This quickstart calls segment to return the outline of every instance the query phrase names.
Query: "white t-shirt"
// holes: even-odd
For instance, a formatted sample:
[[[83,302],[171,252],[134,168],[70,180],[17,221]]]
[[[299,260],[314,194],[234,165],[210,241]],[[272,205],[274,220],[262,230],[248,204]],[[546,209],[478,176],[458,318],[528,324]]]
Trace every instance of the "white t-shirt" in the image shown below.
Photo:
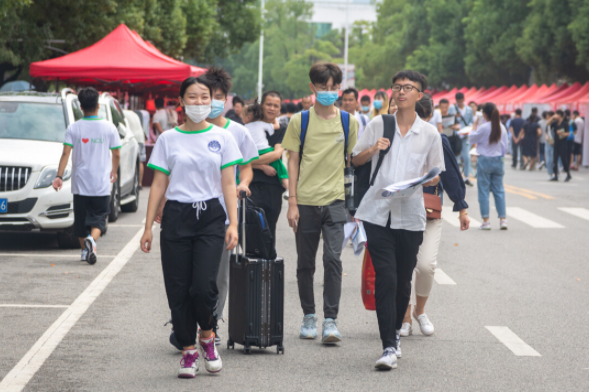
[[[258,150],[250,133],[246,127],[227,118],[227,122],[224,128],[231,133],[243,157],[243,161],[239,164],[240,166],[245,165],[259,158]],[[221,203],[226,211],[226,205],[223,197],[220,198]],[[229,225],[229,218],[227,217],[225,224]],[[237,166],[234,174],[237,176]]]
[[[574,121],[577,127],[577,129],[574,140],[575,143],[582,144],[583,140],[583,135],[585,131],[585,126],[584,121],[581,117],[577,117]]]
[[[168,116],[165,108],[163,108],[157,110],[153,117],[153,123],[159,123],[162,129],[162,131],[168,130],[169,129],[168,120]]]
[[[273,124],[268,123],[261,121],[257,121],[246,124],[245,126],[249,131],[259,152],[260,151],[270,148],[267,137],[266,132],[270,136],[272,136],[274,132],[274,128]]]
[[[257,147],[250,133],[246,127],[236,122],[226,119],[227,123],[223,128],[231,133],[241,153],[244,161],[239,164],[244,166],[254,160],[259,158],[258,151]]]
[[[228,131],[211,124],[207,129],[200,131],[187,132],[181,130],[177,127],[163,133],[158,139],[152,152],[150,160],[147,166],[152,169],[161,171],[169,176],[169,183],[165,198],[183,203],[190,203],[223,197],[221,174],[222,169],[241,163],[243,158],[234,139]]]
[[[441,124],[442,122],[442,116],[440,111],[436,109],[435,109],[431,118],[429,121],[429,123],[433,125],[437,130],[438,128],[438,124]]]
[[[393,199],[377,199],[376,194],[383,188],[398,182],[420,177],[435,167],[445,170],[445,166],[442,142],[439,131],[417,116],[411,128],[403,138],[397,125],[395,134],[390,151],[385,155],[379,171],[376,177],[374,186],[371,186],[364,196],[356,213],[355,218],[385,227],[390,213],[391,219],[390,228],[414,231],[424,231],[426,226],[426,214],[424,204],[423,193],[421,187],[411,196]],[[370,122],[353,150],[354,156],[373,146],[384,133],[382,116],[377,116]],[[375,168],[380,154],[376,154],[371,159],[371,173]]]
[[[64,144],[72,147],[72,193],[77,195],[90,196],[110,196],[110,174],[112,170],[112,162],[110,150],[121,148],[121,141],[116,127],[110,122],[97,117],[85,117],[67,127]]]
[[[358,138],[360,138],[366,126],[368,125],[369,121],[368,117],[356,110],[355,115],[359,125],[358,134]]]

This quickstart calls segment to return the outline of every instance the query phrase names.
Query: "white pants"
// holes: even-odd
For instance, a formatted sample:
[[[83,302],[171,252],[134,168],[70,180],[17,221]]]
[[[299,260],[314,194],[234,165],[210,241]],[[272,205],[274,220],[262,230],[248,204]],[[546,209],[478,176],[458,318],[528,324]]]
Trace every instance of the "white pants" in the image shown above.
[[[429,297],[433,286],[434,276],[437,263],[437,259],[442,229],[442,219],[437,219],[433,220],[427,220],[422,243],[417,256],[417,263],[413,273],[412,284],[412,291],[410,305],[416,305],[416,295],[422,297]]]

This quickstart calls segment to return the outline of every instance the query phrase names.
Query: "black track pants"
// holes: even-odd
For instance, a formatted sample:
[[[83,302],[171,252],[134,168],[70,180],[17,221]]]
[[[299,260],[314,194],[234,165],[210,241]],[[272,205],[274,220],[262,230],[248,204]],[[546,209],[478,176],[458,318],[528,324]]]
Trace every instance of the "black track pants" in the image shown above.
[[[224,240],[226,214],[218,199],[205,201],[207,209],[201,209],[197,220],[197,210],[192,203],[181,203],[169,200],[165,205],[160,237],[161,253],[164,281],[176,337],[179,343],[184,347],[196,344],[197,322],[203,330],[211,330],[215,322],[215,311],[218,293],[216,281]]]

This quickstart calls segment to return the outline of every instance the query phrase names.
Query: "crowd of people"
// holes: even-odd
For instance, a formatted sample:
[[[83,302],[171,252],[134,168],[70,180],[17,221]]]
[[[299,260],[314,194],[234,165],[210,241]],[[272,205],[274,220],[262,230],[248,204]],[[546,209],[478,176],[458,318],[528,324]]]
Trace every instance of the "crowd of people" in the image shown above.
[[[181,120],[174,119],[158,98],[153,122],[157,140],[147,166],[155,172],[150,191],[141,250],[150,252],[153,240],[153,222],[161,222],[160,245],[165,288],[177,342],[182,348],[180,378],[194,378],[201,359],[207,372],[218,373],[223,367],[217,346],[221,340],[216,331],[217,320],[221,319],[230,287],[229,256],[238,243],[238,200],[244,192],[265,213],[274,243],[284,197],[288,202],[286,218],[294,233],[297,254],[296,275],[302,315],[300,339],[320,339],[325,344],[336,344],[344,340],[337,324],[343,275],[341,256],[345,222],[361,222],[367,237],[367,249],[374,265],[376,310],[383,352],[374,367],[381,370],[395,369],[401,354],[400,338],[412,335],[412,316],[425,336],[434,334],[434,326],[424,310],[431,293],[442,231],[442,219],[425,206],[433,200],[441,206],[445,191],[458,215],[461,230],[470,229],[465,186],[472,186],[471,157],[475,156],[479,206],[484,221],[480,229],[490,230],[489,194],[493,193],[502,231],[507,229],[503,162],[511,141],[514,166],[523,155],[522,168],[536,168],[535,155],[540,154],[539,167],[552,166],[553,178],[558,178],[559,157],[570,180],[571,154],[578,159],[579,149],[568,141],[571,132],[583,127],[576,115],[571,124],[565,112],[544,113],[542,119],[531,116],[524,122],[519,111],[504,125],[494,103],[466,105],[463,94],[457,94],[454,106],[444,99],[435,107],[431,96],[426,93],[427,77],[410,69],[392,75],[392,97],[379,91],[372,101],[352,88],[345,89],[339,98],[343,75],[337,64],[318,62],[309,71],[311,96],[303,98],[299,106],[285,102],[278,91],[265,91],[258,101],[247,103],[234,95],[231,110],[223,116],[231,90],[231,77],[223,68],[211,67],[203,76],[187,78],[180,87],[178,103],[182,110]],[[116,129],[97,118],[98,94],[91,87],[78,93],[85,120],[69,126],[54,188],[58,191],[69,155],[74,147],[72,182],[86,183],[82,168],[99,161],[104,172],[91,174],[97,189],[81,188],[74,205],[77,231],[82,249],[95,255],[96,240],[104,230],[105,208],[101,198],[108,194],[108,182],[116,178],[117,154],[108,155],[120,146]],[[344,172],[352,166],[358,170],[366,165],[373,181],[357,206],[350,208],[344,186]],[[405,197],[380,198],[380,188],[419,177],[432,170],[441,173]],[[322,329],[319,333],[313,283],[317,251],[322,236],[324,275]],[[95,155],[81,155],[77,142],[80,132],[101,134],[109,142],[97,147]],[[554,157],[551,165],[547,155]]]

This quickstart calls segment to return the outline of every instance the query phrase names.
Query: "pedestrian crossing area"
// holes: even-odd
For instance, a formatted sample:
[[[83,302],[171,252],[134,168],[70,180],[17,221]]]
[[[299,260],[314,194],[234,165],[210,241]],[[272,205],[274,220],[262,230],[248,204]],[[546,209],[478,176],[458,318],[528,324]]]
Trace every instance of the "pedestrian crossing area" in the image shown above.
[[[574,220],[583,224],[589,222],[589,209],[577,207],[558,207],[551,211],[543,211],[547,217],[520,207],[507,207],[507,217],[509,222],[517,222],[522,223],[527,227],[535,229],[565,229],[567,224],[571,225]],[[445,206],[442,212],[442,218],[453,227],[460,228],[460,223],[458,217],[458,213],[452,211],[451,207]],[[472,210],[469,215],[470,221],[470,230],[475,229],[482,224],[480,221],[472,217]],[[494,208],[492,214],[495,221],[496,215]]]

